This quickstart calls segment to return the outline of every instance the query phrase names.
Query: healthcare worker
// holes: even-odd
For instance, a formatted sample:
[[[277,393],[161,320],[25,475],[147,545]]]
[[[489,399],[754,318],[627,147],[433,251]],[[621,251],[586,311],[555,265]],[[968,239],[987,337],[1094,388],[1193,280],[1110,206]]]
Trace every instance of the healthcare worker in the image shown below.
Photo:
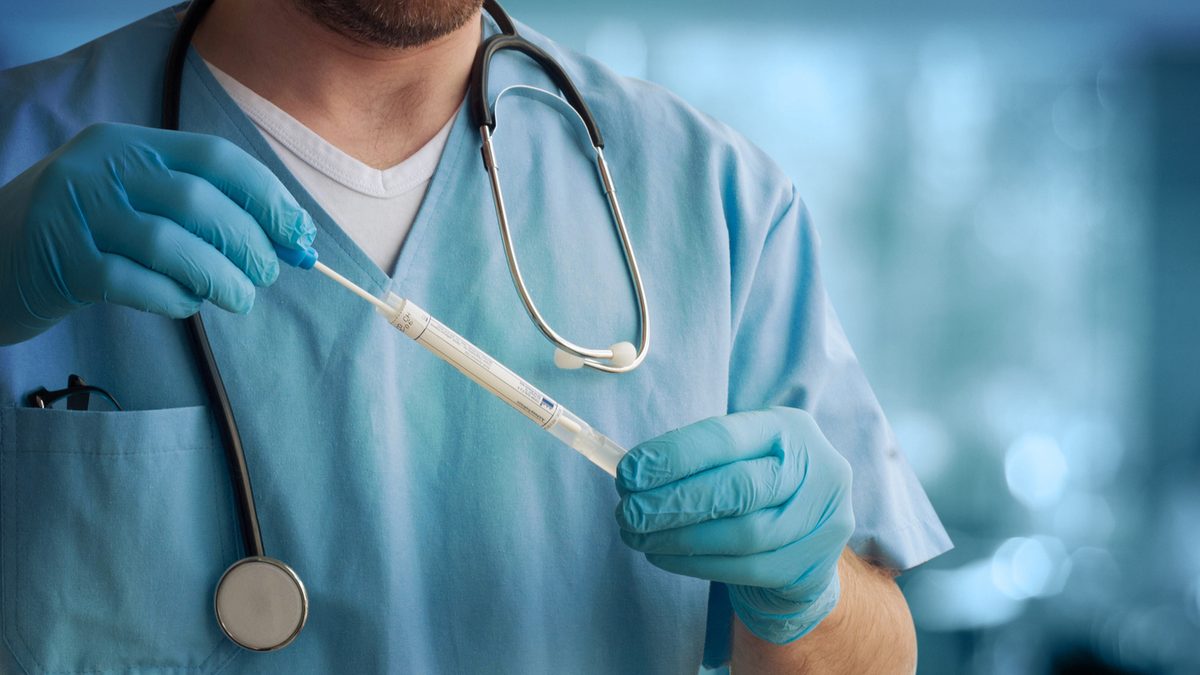
[[[0,74],[0,577],[2,672],[138,673],[695,673],[703,662],[747,672],[911,673],[916,659],[912,624],[893,576],[944,551],[950,543],[901,454],[831,308],[818,269],[817,236],[788,177],[742,137],[654,85],[621,77],[520,25],[520,32],[562,62],[603,130],[607,157],[645,280],[654,338],[644,364],[627,374],[558,369],[512,288],[476,132],[462,103],[476,49],[498,26],[475,0],[218,0],[200,26],[183,69],[180,132],[159,130],[164,59],[185,6],[169,8],[57,58]],[[487,86],[496,114],[495,142],[515,239],[529,287],[555,328],[581,343],[606,345],[635,336],[640,326],[624,261],[580,124],[543,95],[496,95],[515,84],[557,92],[538,64],[519,54],[503,54],[492,65]],[[201,313],[240,428],[267,550],[293,567],[308,588],[309,622],[291,645],[265,654],[241,649],[223,635],[213,616],[213,587],[223,570],[242,554],[221,439],[180,316]],[[275,249],[317,249],[323,261],[372,293],[408,296],[630,450],[613,480],[394,330],[367,306],[316,273],[280,265]],[[30,392],[63,388],[72,374],[108,393],[77,400],[30,406]]]

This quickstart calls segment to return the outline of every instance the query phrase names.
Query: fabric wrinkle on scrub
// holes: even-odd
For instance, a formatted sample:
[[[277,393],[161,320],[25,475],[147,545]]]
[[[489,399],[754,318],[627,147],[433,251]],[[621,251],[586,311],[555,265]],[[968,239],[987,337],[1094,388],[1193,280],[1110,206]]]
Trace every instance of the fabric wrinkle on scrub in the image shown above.
[[[386,301],[380,300],[324,264],[316,261],[312,267],[370,304],[394,327],[565,444],[578,452],[614,478],[617,465],[627,450],[597,431],[577,416],[495,359],[446,326],[412,301],[390,292]]]

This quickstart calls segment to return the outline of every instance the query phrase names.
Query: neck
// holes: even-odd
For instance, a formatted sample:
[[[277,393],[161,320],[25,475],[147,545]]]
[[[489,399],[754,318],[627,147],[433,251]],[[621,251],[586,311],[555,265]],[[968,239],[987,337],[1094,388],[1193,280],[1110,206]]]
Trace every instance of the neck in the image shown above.
[[[194,46],[205,59],[280,108],[338,148],[372,167],[385,168],[402,162],[434,137],[458,108],[466,92],[469,72],[480,39],[481,23],[478,15],[450,34],[427,44],[410,48],[386,48],[363,45],[325,27],[286,0],[225,0],[215,3],[195,35]]]

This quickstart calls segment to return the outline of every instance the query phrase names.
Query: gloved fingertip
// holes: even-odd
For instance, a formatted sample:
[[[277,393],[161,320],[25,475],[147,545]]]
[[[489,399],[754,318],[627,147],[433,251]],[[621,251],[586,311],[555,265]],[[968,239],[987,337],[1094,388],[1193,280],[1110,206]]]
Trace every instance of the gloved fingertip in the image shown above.
[[[635,550],[641,550],[640,546],[643,536],[639,534],[623,529],[618,529],[619,536],[625,545]]]
[[[183,319],[191,316],[199,312],[203,302],[199,297],[194,297],[185,301],[174,303],[169,305],[165,308],[163,313],[172,318],[179,319]]]
[[[620,529],[634,533],[646,533],[652,529],[650,519],[647,515],[645,501],[638,495],[631,495],[622,499],[618,506],[617,518]]]
[[[254,296],[252,294],[248,296],[239,296],[226,308],[234,314],[244,315],[249,313],[253,307],[254,301]]]
[[[637,456],[635,453],[636,447],[622,457],[617,466],[616,471],[615,482],[619,493],[623,495],[636,490],[637,466]]]
[[[307,211],[302,210],[298,212],[292,231],[294,234],[292,241],[297,247],[307,249],[314,243],[317,232],[315,224]]]
[[[644,556],[649,563],[654,566],[669,572],[680,574],[684,573],[678,567],[679,556],[643,552]]]
[[[261,275],[260,286],[268,286],[277,281],[280,271],[279,263],[277,257],[268,261],[264,267]]]
[[[619,497],[624,497],[630,493],[630,491],[623,482],[618,469],[618,471],[614,477],[613,483]]]
[[[664,441],[660,438],[655,438],[636,445],[623,457],[617,468],[617,475],[619,483],[630,492],[636,492],[655,487],[665,482],[669,482],[668,477],[664,475],[662,458],[664,453]]]

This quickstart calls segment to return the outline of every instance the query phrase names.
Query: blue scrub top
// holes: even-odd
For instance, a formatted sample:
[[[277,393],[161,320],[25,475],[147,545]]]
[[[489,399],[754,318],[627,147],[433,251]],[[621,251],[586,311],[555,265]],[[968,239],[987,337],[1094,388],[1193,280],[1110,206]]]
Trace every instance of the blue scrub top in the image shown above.
[[[660,571],[621,543],[612,513],[618,498],[612,479],[387,325],[368,305],[316,273],[287,268],[245,316],[204,307],[203,316],[241,428],[267,552],[293,566],[308,586],[310,622],[292,646],[271,655],[241,651],[221,635],[211,609],[215,581],[241,554],[223,454],[181,323],[117,306],[88,306],[33,340],[0,349],[0,667],[5,672],[455,672],[690,673],[727,655],[730,618],[721,587],[709,583]],[[828,301],[818,270],[816,235],[788,177],[745,139],[652,84],[624,78],[525,29],[570,71],[605,133],[607,154],[647,285],[655,338],[646,364],[627,376],[555,369],[551,349],[525,315],[505,267],[476,130],[461,111],[395,269],[381,271],[310,198],[192,52],[185,69],[182,128],[227,137],[271,167],[317,220],[320,259],[372,292],[406,295],[625,446],[709,416],[779,404],[808,409],[854,469],[855,551],[884,565],[904,570],[947,550],[949,541],[902,455]],[[576,123],[534,98],[505,96],[498,105],[496,142],[518,250],[532,291],[552,324],[569,339],[594,346],[635,338],[637,325],[632,293],[599,185]],[[55,59],[0,73],[0,185],[7,182],[95,121],[157,125],[163,63],[177,21],[171,8]],[[127,412],[86,412],[23,408],[23,396],[40,386],[61,388],[71,372],[114,393]],[[501,56],[495,63],[490,86],[551,83],[523,56]]]

